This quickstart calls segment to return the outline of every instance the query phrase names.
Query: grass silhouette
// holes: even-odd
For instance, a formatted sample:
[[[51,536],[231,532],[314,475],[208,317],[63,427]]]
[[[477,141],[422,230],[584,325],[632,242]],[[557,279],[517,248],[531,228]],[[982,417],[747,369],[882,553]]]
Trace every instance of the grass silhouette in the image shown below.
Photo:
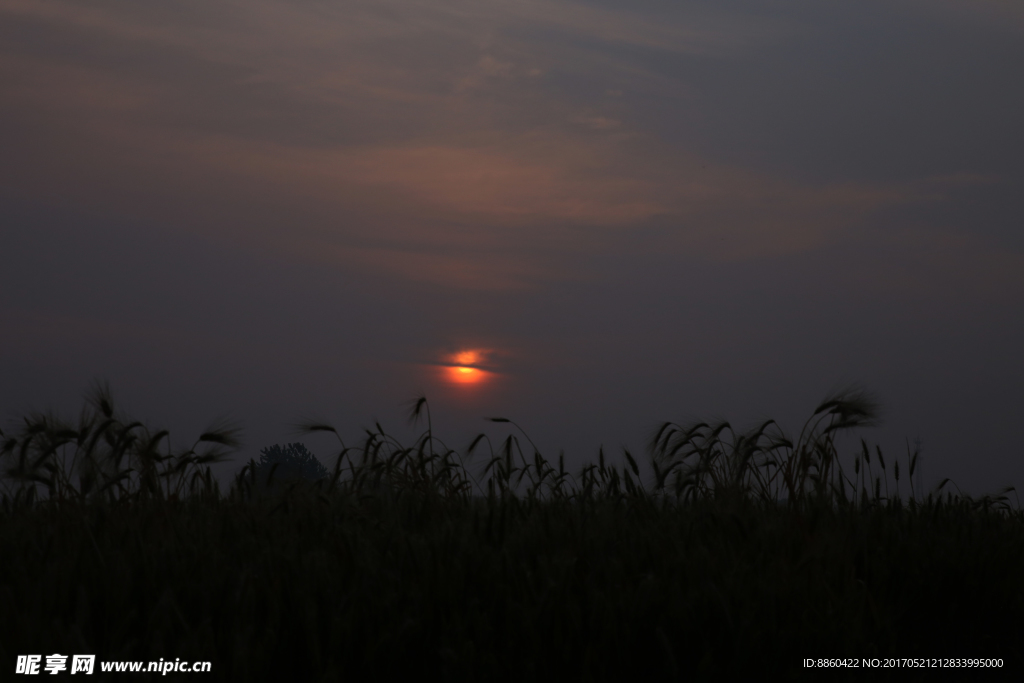
[[[850,471],[841,467],[836,436],[872,423],[878,408],[865,393],[845,391],[824,400],[793,441],[771,420],[743,433],[726,423],[664,424],[652,437],[645,466],[627,450],[620,465],[600,456],[574,474],[545,458],[521,428],[507,418],[490,418],[514,430],[498,442],[481,433],[460,453],[434,435],[426,398],[411,403],[411,416],[427,426],[411,444],[402,444],[379,425],[348,446],[334,426],[320,421],[301,424],[305,433],[332,433],[339,444],[329,476],[305,485],[260,486],[256,462],[246,464],[223,493],[209,466],[238,446],[237,433],[225,424],[208,429],[186,450],[171,452],[166,434],[116,413],[109,390],[96,387],[77,421],[65,422],[50,414],[31,414],[3,438],[0,564],[0,660],[12,664],[17,654],[94,653],[102,660],[208,660],[220,680],[343,680],[430,675],[448,680],[606,680],[638,675],[657,680],[716,680],[726,675],[860,678],[861,671],[804,669],[803,658],[969,657],[1002,659],[1010,667],[1022,633],[1014,619],[1024,607],[1024,517],[1005,492],[977,499],[940,488],[901,496],[900,466],[863,442]],[[922,679],[928,670],[872,671],[872,678]],[[907,451],[902,470],[911,481],[919,456]]]

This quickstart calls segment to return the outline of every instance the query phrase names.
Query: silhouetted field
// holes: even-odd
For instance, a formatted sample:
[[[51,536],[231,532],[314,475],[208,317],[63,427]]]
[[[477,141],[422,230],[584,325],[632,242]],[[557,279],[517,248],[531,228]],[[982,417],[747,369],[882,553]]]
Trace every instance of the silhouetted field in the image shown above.
[[[949,492],[906,490],[917,460],[911,453],[899,465],[864,444],[849,473],[841,468],[833,438],[872,420],[875,407],[863,396],[848,392],[825,401],[793,442],[772,423],[739,435],[726,425],[664,426],[650,444],[649,478],[630,453],[617,466],[604,460],[571,474],[514,434],[494,446],[482,435],[463,453],[448,449],[433,435],[423,400],[413,412],[428,418],[426,431],[410,445],[399,444],[379,427],[354,448],[341,443],[328,477],[267,486],[268,469],[251,462],[223,493],[208,467],[237,444],[230,429],[210,430],[185,452],[168,453],[166,436],[116,414],[108,393],[98,390],[77,422],[67,423],[48,415],[28,415],[17,433],[5,434],[2,457],[6,486],[0,520],[0,663],[13,668],[17,654],[92,653],[102,660],[209,660],[214,670],[189,678],[227,680],[364,680],[437,675],[447,680],[719,680],[727,674],[792,679],[930,679],[934,670],[806,670],[806,658],[1003,658],[1002,677],[1016,670],[1024,608],[1024,514],[1003,495],[975,499]],[[306,431],[334,432],[327,424],[305,424]]]

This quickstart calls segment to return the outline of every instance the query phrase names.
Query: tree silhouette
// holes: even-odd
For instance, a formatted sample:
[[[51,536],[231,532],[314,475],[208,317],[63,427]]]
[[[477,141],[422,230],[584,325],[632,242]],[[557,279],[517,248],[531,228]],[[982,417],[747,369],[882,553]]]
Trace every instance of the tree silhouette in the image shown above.
[[[301,443],[290,443],[282,446],[278,444],[262,449],[260,460],[253,464],[257,481],[262,486],[301,482],[312,482],[328,477],[329,473],[322,463]]]

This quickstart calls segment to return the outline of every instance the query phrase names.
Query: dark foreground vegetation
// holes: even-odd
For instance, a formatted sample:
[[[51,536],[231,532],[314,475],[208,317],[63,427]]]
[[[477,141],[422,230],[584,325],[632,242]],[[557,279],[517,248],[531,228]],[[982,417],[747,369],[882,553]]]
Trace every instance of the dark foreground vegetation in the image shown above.
[[[494,445],[482,435],[463,454],[449,449],[433,435],[424,401],[414,407],[428,427],[412,445],[401,445],[379,428],[354,448],[342,444],[327,477],[267,486],[268,470],[254,462],[240,472],[229,491],[221,491],[208,466],[237,445],[230,429],[210,430],[185,452],[168,452],[167,436],[116,414],[108,393],[97,390],[79,420],[68,423],[46,414],[30,415],[3,440],[4,491],[0,519],[0,668],[11,674],[17,654],[94,653],[98,660],[209,660],[213,673],[178,676],[211,680],[389,680],[404,677],[491,681],[564,680],[724,680],[727,673],[760,679],[932,679],[936,670],[811,670],[801,664],[811,658],[1002,658],[1005,667],[981,675],[1010,678],[1018,673],[1024,601],[1024,515],[1005,495],[974,499],[941,489],[924,494],[907,488],[916,467],[915,453],[895,462],[863,444],[849,472],[841,468],[834,437],[871,420],[875,407],[860,394],[846,393],[825,401],[793,442],[772,423],[738,435],[726,425],[664,426],[652,441],[644,471],[628,452],[617,466],[601,460],[574,474],[540,456],[520,431]],[[334,432],[327,424],[306,424],[306,431]],[[954,678],[978,678],[961,668]]]

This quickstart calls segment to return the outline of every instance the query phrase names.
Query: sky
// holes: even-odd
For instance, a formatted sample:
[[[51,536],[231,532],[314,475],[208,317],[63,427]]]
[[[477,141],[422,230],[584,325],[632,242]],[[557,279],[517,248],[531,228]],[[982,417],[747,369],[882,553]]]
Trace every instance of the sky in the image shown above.
[[[271,444],[303,441],[330,466],[332,443],[295,434],[295,421],[313,417],[332,421],[350,444],[377,421],[404,439],[417,431],[406,422],[409,400],[427,396],[435,432],[456,449],[482,431],[501,439],[510,426],[482,420],[497,415],[517,421],[544,453],[578,467],[604,447],[613,461],[624,446],[639,454],[661,422],[725,418],[741,428],[771,417],[795,434],[823,397],[842,386],[862,385],[881,402],[880,425],[858,434],[894,456],[919,443],[926,485],[949,476],[965,493],[980,494],[1024,484],[1024,129],[1024,5],[1014,0],[711,1],[415,0],[181,0],[0,0],[0,418],[46,407],[74,416],[93,381],[108,381],[123,411],[171,431],[175,447],[187,444],[215,419],[233,419],[243,430],[244,447],[222,475]]]

